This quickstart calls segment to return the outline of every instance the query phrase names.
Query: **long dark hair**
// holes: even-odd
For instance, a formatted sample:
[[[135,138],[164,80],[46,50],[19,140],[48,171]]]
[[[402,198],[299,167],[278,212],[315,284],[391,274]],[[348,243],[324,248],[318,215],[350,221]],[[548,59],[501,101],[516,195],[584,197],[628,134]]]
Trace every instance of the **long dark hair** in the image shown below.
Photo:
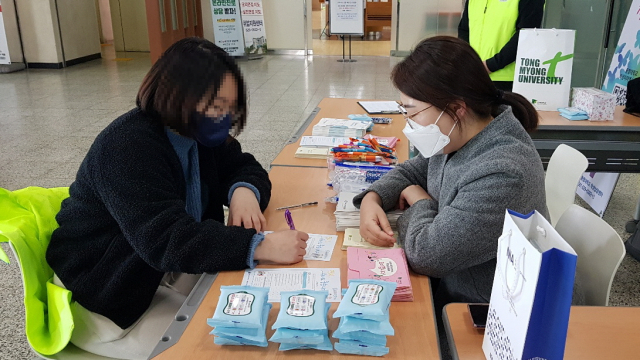
[[[538,113],[526,98],[516,93],[499,91],[492,82],[480,58],[474,49],[466,42],[457,38],[445,36],[437,36],[422,40],[408,57],[394,67],[391,78],[397,89],[409,97],[423,102],[427,102],[448,113],[452,118],[460,120],[456,115],[454,109],[447,105],[459,101],[463,102],[480,117],[498,116],[498,107],[502,104],[510,105],[515,116],[529,132],[535,130],[538,124]]]
[[[223,50],[211,42],[201,38],[192,37],[179,40],[168,48],[146,75],[138,92],[136,102],[137,106],[164,125],[172,128],[182,135],[192,137],[194,128],[190,120],[198,105],[204,96],[211,96],[206,108],[212,105],[214,98],[222,83],[224,76],[228,73],[232,74],[236,81],[238,89],[237,100],[237,106],[238,116],[233,119],[232,128],[236,136],[246,124],[247,105],[246,87],[240,70],[234,59]]]

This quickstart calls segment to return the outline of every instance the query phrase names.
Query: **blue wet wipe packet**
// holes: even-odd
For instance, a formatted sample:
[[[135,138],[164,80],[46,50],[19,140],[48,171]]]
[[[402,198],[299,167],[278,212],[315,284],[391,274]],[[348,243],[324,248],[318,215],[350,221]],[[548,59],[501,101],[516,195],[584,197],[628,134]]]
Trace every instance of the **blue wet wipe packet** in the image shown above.
[[[219,345],[228,345],[245,346],[247,345],[252,346],[267,347],[268,343],[266,339],[262,342],[258,342],[241,339],[237,339],[237,340],[232,337],[222,336],[216,336],[214,339],[214,344]]]
[[[370,121],[372,121],[372,118],[369,116],[365,114],[351,114],[347,117],[351,120]]]
[[[347,333],[357,331],[367,331],[374,334],[381,335],[387,335],[391,336],[395,333],[393,328],[388,318],[383,321],[378,321],[368,320],[356,318],[350,316],[346,316],[341,318],[340,323],[338,329],[343,333]]]
[[[571,115],[563,113],[560,113],[560,117],[561,116],[570,120],[588,120],[590,116],[586,115]]]
[[[330,340],[327,334],[325,334],[322,343],[318,344],[289,344],[281,343],[279,349],[281,351],[293,350],[300,349],[312,349],[329,351],[333,350],[333,345]]]
[[[327,330],[303,330],[284,328],[278,328],[275,332],[273,336],[268,341],[285,344],[319,344],[323,342],[324,338],[327,334]]]
[[[291,291],[281,292],[281,307],[277,319],[271,329],[286,328],[304,330],[327,330],[327,307],[326,299],[328,295],[328,291],[300,290],[298,291]]]
[[[367,279],[350,279],[348,289],[333,316],[334,318],[348,316],[368,317],[373,316],[375,317],[386,316],[388,320],[388,310],[394,293],[397,286],[395,282]]]
[[[272,342],[294,344],[320,344],[324,342],[324,338],[328,333],[327,319],[326,314],[324,318],[325,322],[325,329],[317,330],[309,330],[293,329],[283,327],[276,329],[274,335],[268,340]],[[325,303],[325,314],[329,309],[331,305],[330,303]]]
[[[335,344],[335,348],[339,353],[348,354],[352,354],[374,356],[383,356],[389,353],[389,348],[384,346],[368,344],[364,344],[356,341],[346,340],[341,340]]]
[[[368,132],[372,131],[374,124],[371,117],[365,114],[351,114],[347,117],[351,120],[353,120],[365,122],[372,122],[367,129],[367,133]]]
[[[559,108],[557,109],[560,113],[570,115],[588,115],[588,113],[587,112],[576,107],[566,107],[564,108]]]
[[[363,343],[377,345],[382,346],[386,346],[387,340],[387,336],[375,334],[367,331],[362,330],[349,332],[344,332],[339,328],[333,332],[332,337],[337,339],[344,340],[351,340],[358,341]]]
[[[206,320],[209,325],[215,327],[221,326],[226,327],[250,328],[259,329],[267,325],[262,323],[264,306],[267,303],[269,288],[264,288],[245,286],[221,286],[221,293],[213,318]]]
[[[262,327],[259,329],[254,329],[216,326],[210,333],[216,336],[214,339],[214,343],[220,345],[250,345],[264,347],[268,346],[266,335],[266,327],[268,320],[269,312],[273,305],[266,302],[263,306],[262,317]]]

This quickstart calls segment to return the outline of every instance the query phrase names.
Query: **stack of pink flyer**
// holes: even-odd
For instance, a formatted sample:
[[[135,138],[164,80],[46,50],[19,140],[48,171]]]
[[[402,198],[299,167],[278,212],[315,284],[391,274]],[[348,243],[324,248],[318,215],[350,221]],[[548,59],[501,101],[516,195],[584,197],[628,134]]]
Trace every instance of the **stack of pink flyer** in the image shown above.
[[[355,279],[372,279],[396,282],[397,287],[393,296],[392,301],[413,301],[413,296],[408,267],[404,251],[402,248],[376,249],[369,249],[353,247],[348,247],[347,254],[348,280]]]

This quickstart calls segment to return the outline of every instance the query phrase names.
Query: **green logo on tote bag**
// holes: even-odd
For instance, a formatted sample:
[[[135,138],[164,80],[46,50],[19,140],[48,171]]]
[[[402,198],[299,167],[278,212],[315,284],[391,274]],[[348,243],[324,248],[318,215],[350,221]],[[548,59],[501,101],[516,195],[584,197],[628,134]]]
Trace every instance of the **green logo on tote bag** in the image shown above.
[[[553,58],[543,61],[539,59],[529,58],[521,58],[518,79],[519,83],[556,84],[561,85],[564,77],[560,76],[556,76],[556,71],[558,63],[571,59],[574,55],[572,54],[562,55],[562,52],[558,52]],[[543,66],[548,64],[548,68]]]

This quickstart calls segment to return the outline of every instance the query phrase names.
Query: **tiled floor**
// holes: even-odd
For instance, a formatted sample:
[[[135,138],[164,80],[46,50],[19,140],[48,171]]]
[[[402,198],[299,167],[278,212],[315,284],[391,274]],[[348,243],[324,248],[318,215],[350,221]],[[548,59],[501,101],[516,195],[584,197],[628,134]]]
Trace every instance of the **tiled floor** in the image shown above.
[[[9,74],[0,75],[0,187],[13,190],[32,185],[47,187],[70,185],[77,169],[94,138],[105,126],[119,115],[133,107],[137,89],[150,64],[148,55],[132,53],[122,54],[107,53],[110,49],[106,47],[104,59],[60,70],[32,70]],[[305,120],[323,97],[397,99],[397,93],[390,84],[389,77],[390,70],[399,59],[384,57],[359,57],[357,63],[338,63],[335,57],[307,57],[267,56],[261,59],[241,62],[250,93],[250,111],[246,130],[238,137],[244,148],[255,155],[266,168],[288,139]],[[23,323],[22,290],[19,271],[15,263],[11,265],[0,264],[0,360],[26,359],[31,357],[24,333]],[[640,191],[640,176],[623,174],[604,218],[626,238],[623,232],[624,223],[630,218]],[[640,305],[640,264],[627,256],[615,279],[611,297],[612,305]],[[112,61],[117,57],[134,59],[130,61]]]

